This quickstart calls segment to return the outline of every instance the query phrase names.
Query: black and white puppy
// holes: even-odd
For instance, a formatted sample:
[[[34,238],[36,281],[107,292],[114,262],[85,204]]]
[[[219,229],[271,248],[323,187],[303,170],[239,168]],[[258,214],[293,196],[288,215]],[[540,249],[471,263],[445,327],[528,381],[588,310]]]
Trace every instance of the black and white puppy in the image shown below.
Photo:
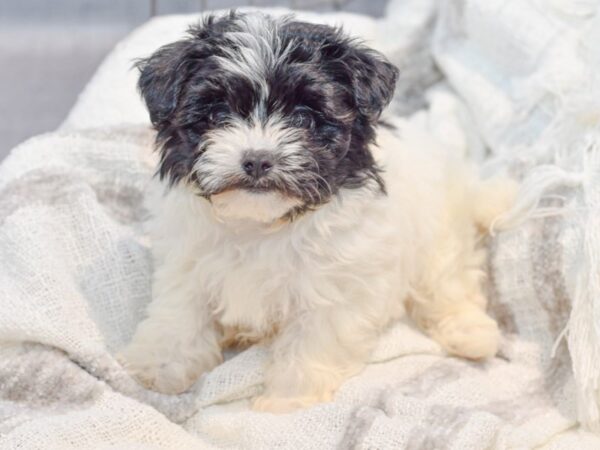
[[[184,391],[201,375],[222,361],[221,348],[228,342],[267,342],[271,352],[263,394],[252,402],[256,410],[285,411],[328,400],[341,383],[362,369],[381,331],[407,309],[416,322],[451,353],[475,359],[495,355],[499,337],[497,325],[485,312],[486,301],[480,285],[485,250],[476,247],[480,235],[511,203],[515,189],[511,181],[482,181],[463,161],[452,161],[433,139],[408,127],[398,132],[379,125],[380,114],[392,97],[398,72],[382,55],[329,26],[273,18],[259,13],[233,14],[207,17],[183,40],[165,46],[141,63],[139,86],[158,136],[160,178],[171,187],[156,206],[153,245],[155,268],[152,302],[130,345],[120,354],[129,370],[148,387],[171,394]]]

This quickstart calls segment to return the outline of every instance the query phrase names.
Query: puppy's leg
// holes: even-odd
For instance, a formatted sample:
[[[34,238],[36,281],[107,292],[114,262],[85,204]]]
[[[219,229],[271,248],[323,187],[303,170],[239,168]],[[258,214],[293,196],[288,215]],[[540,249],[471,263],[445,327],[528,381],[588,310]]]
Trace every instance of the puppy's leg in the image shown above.
[[[475,285],[476,274],[465,273],[446,280],[434,288],[434,292],[430,292],[427,297],[412,298],[411,302],[407,308],[418,325],[440,344],[447,351],[452,354],[471,359],[480,359],[494,356],[497,352],[499,343],[500,335],[497,323],[485,313],[486,300],[480,288]]]
[[[271,362],[267,368],[264,393],[253,401],[253,409],[280,413],[287,412],[331,399],[332,395],[342,382],[362,369],[376,341],[377,329],[366,314],[357,310],[351,310],[351,306],[326,308],[306,313],[287,325],[273,343]]]
[[[219,347],[217,331],[214,324],[205,310],[193,271],[188,264],[185,271],[187,261],[172,261],[164,264],[156,272],[153,287],[154,299],[148,309],[147,318],[140,323],[130,344],[120,353],[119,358],[128,371],[145,386],[160,392],[173,394],[185,391],[202,373],[211,369],[222,361],[221,351]]]
[[[449,352],[466,358],[477,359],[494,356],[497,352],[500,336],[497,323],[485,313],[487,300],[482,290],[481,281],[484,275],[482,270],[485,260],[485,251],[478,247],[479,231],[487,231],[496,217],[510,208],[514,201],[518,185],[510,179],[492,179],[475,183],[465,196],[460,195],[448,197],[448,210],[435,245],[426,262],[425,271],[414,293],[407,303],[407,309],[416,322]]]

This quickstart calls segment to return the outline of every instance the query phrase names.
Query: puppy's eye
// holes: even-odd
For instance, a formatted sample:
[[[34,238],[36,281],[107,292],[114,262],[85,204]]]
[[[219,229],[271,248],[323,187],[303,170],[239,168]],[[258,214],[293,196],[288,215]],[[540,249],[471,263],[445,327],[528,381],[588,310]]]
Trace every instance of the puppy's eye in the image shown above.
[[[309,108],[301,106],[294,108],[291,117],[291,126],[299,128],[308,128],[312,127],[314,123],[314,119],[312,114]]]

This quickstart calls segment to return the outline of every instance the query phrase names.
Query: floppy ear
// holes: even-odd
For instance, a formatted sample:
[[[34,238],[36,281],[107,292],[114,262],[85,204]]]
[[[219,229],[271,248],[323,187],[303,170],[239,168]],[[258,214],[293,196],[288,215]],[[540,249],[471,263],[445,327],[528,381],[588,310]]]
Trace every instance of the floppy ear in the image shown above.
[[[376,121],[383,110],[390,101],[393,95],[398,75],[398,69],[393,65],[380,53],[369,48],[356,39],[347,37],[341,28],[334,28],[325,25],[296,22],[289,22],[283,27],[290,38],[297,40],[295,50],[301,49],[307,52],[319,53],[325,60],[331,74],[339,81],[349,85],[353,92],[354,102],[360,113],[371,121]]]
[[[148,58],[140,61],[136,64],[141,73],[138,83],[138,88],[147,106],[152,124],[156,127],[163,125],[168,122],[175,109],[188,76],[189,67],[188,53],[192,50],[193,44],[190,40],[183,40],[162,47]]]
[[[156,127],[168,124],[185,89],[188,80],[204,66],[206,58],[215,53],[214,43],[223,32],[228,30],[239,16],[234,10],[227,15],[222,16],[208,15],[198,25],[191,26],[188,30],[188,38],[163,46],[148,58],[139,61],[136,65],[141,72],[138,84],[138,88],[148,108],[152,124]]]
[[[379,117],[384,108],[388,105],[392,98],[395,88],[398,75],[398,69],[388,61],[382,54],[378,52],[359,45],[354,47],[348,56],[349,60],[348,64],[352,74],[352,80],[356,104],[360,113],[364,115],[371,121],[376,121]]]

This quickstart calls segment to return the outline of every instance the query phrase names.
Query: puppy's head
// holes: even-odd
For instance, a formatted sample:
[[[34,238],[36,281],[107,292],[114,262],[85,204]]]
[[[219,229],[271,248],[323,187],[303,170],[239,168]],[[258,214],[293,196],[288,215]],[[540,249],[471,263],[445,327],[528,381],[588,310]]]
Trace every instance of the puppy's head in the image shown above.
[[[374,125],[393,94],[397,71],[384,57],[331,27],[273,18],[259,13],[242,14],[232,13],[221,17],[209,16],[200,24],[190,29],[188,38],[165,46],[138,64],[141,71],[139,87],[157,132],[161,155],[159,175],[171,183],[184,183],[200,195],[211,201],[220,216],[267,222],[318,207],[328,201],[342,188],[356,188],[371,184],[376,188],[384,189],[376,165],[368,147],[374,140]]]

